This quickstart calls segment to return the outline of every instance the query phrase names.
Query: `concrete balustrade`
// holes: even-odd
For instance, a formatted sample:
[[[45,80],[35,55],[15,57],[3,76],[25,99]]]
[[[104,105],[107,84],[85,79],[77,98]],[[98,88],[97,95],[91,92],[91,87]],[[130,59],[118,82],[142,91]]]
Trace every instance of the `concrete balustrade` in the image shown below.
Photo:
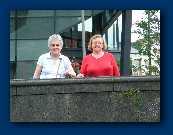
[[[122,77],[114,78],[110,77],[71,79],[61,79],[39,80],[10,80],[10,118],[11,122],[160,122],[160,76],[153,76],[151,77]]]

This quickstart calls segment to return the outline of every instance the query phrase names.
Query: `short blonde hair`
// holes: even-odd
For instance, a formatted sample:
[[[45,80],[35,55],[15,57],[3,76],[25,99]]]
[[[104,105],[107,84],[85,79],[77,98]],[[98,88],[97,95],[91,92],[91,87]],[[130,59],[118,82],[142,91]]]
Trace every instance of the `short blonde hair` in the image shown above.
[[[106,42],[100,34],[97,34],[93,35],[90,39],[88,46],[88,49],[92,51],[92,41],[97,38],[101,38],[103,41],[103,50],[106,50],[107,48],[107,43]]]

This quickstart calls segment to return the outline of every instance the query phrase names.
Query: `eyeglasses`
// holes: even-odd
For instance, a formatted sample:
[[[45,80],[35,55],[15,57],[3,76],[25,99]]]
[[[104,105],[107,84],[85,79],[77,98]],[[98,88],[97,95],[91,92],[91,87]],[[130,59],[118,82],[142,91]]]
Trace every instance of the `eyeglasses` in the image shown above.
[[[58,44],[51,44],[52,47],[56,47],[54,46],[58,47],[61,45]]]

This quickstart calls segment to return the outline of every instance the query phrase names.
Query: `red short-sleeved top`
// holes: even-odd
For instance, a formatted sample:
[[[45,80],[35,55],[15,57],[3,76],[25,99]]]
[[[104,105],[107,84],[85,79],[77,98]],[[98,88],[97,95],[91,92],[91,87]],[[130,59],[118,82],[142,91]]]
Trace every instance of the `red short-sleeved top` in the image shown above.
[[[80,71],[80,73],[84,74],[84,76],[94,77],[105,76],[120,76],[119,69],[116,61],[114,57],[111,53],[105,52],[104,51],[104,55],[102,57],[98,58],[97,59],[90,54],[84,57],[82,63]]]

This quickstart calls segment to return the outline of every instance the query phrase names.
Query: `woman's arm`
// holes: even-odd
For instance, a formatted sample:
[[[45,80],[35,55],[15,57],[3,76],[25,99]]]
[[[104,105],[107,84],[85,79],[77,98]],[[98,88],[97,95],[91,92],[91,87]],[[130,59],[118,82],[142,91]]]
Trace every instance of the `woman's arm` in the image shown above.
[[[88,60],[88,56],[85,56],[82,61],[82,66],[81,64],[80,72],[77,76],[77,78],[81,78],[85,77],[86,73],[86,65],[88,61],[87,58]]]
[[[42,68],[43,67],[38,64],[37,65],[33,76],[33,79],[39,79],[40,77],[41,72]]]
[[[75,73],[70,61],[70,60],[67,56],[65,60],[64,58],[64,62],[66,63],[64,63],[66,68],[66,72],[64,74],[65,76],[76,77],[76,73]]]
[[[76,73],[74,71],[72,65],[71,67],[71,63],[68,68],[67,72],[65,72],[65,76],[66,76],[70,75],[72,77],[76,77]]]
[[[111,53],[111,61],[113,68],[113,75],[119,77],[120,75],[119,68],[117,62],[115,57],[114,59],[114,57]]]

